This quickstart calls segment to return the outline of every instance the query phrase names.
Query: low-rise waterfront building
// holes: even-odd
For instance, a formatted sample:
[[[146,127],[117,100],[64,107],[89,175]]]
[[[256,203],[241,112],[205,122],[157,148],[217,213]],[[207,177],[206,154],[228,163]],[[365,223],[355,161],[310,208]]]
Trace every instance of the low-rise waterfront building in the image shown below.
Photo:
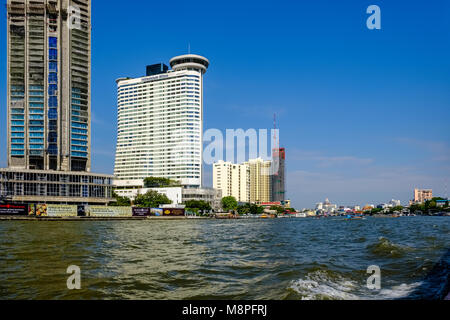
[[[106,205],[114,200],[112,197],[112,175],[96,174],[85,172],[36,170],[0,169],[0,195],[6,202],[21,203],[30,203],[65,204]]]
[[[143,180],[137,179],[135,180],[114,180],[114,191],[117,195],[128,198],[133,201],[134,201],[137,196],[144,194],[151,190],[152,190],[165,195],[172,201],[172,205],[180,205],[190,200],[201,200],[209,203],[213,209],[218,212],[221,208],[221,203],[222,195],[221,191],[213,188],[196,188],[174,187],[152,188],[145,188]]]
[[[190,200],[201,200],[209,203],[214,211],[220,211],[222,206],[221,207],[222,194],[221,190],[216,189],[212,188],[208,188],[202,187],[204,188],[182,188],[182,195],[183,203]]]
[[[316,210],[318,213],[322,213],[331,214],[336,212],[338,208],[336,204],[332,204],[327,197],[323,203],[321,202],[317,203],[316,206]]]

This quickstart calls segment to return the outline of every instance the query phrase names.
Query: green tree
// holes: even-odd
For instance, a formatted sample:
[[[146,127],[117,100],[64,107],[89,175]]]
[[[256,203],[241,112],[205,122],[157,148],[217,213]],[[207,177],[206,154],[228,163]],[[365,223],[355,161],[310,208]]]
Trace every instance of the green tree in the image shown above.
[[[255,204],[250,204],[250,213],[255,215],[262,214],[264,212],[264,208]]]
[[[153,188],[172,187],[178,186],[180,185],[178,181],[172,180],[167,178],[153,177],[148,177],[144,179],[144,187],[147,188]]]
[[[200,212],[202,214],[212,209],[210,204],[208,202],[201,200],[190,200],[185,202],[186,209],[192,211],[196,212],[196,213]]]
[[[396,206],[390,209],[390,213],[393,213],[397,211],[397,212],[401,212],[404,208],[403,206]]]
[[[277,214],[282,214],[286,211],[285,210],[283,207],[279,206],[271,206],[270,209],[271,210],[277,211]]]
[[[156,208],[164,204],[170,204],[173,202],[165,195],[161,194],[156,191],[152,190],[151,190],[146,193],[147,194],[139,195],[135,198],[134,204],[138,207],[152,208]]]
[[[373,208],[370,212],[371,215],[376,214],[382,213],[381,212],[385,209],[379,208]]]
[[[129,198],[120,196],[114,192],[113,193],[113,198],[115,198],[115,202],[113,202],[109,205],[112,206],[123,207],[127,206],[131,206],[131,201]]]
[[[239,204],[237,208],[238,214],[243,215],[249,214],[250,212],[250,204],[246,203],[246,204],[240,205]]]
[[[230,212],[228,211],[236,210],[238,206],[238,204],[235,198],[231,196],[226,197],[222,198],[222,207],[224,210]]]

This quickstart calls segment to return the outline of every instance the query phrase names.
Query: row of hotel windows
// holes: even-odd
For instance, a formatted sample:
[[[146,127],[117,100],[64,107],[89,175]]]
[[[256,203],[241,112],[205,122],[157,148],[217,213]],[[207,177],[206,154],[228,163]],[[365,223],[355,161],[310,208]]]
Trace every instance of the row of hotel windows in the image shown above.
[[[166,113],[183,110],[200,110],[200,103],[188,103],[189,100],[184,99],[183,101],[176,101],[158,104],[153,103],[149,103],[140,105],[119,105],[118,112],[119,116],[123,114],[128,116],[134,114],[146,114],[152,112],[149,114],[162,113]],[[182,103],[173,104],[177,102],[184,102]]]
[[[127,100],[123,97],[119,98],[118,101],[119,104],[127,104],[124,102],[128,101],[131,101],[146,100],[158,102],[160,103],[165,102],[171,102],[171,100],[177,99],[186,98],[188,93],[191,94],[200,94],[200,92],[196,91],[181,91],[176,93],[153,95],[145,95],[141,97],[132,98],[134,97],[132,97]]]
[[[160,82],[155,84],[146,85],[142,86],[143,85],[133,87],[123,88],[119,88],[118,93],[120,95],[124,94],[128,94],[140,92],[150,92],[148,91],[156,92],[159,90],[167,89],[178,88],[182,86],[187,86],[200,87],[200,80],[183,79],[185,80],[180,80],[164,82]]]
[[[159,97],[164,96],[168,96],[185,93],[197,93],[199,92],[199,88],[191,87],[178,87],[180,88],[176,88],[167,90],[152,91],[154,90],[148,91],[143,91],[142,93],[138,93],[142,91],[137,91],[135,94],[131,93],[123,93],[119,94],[119,101],[121,101],[128,98],[132,99],[136,99]]]
[[[160,123],[162,119],[163,120],[164,120],[165,125],[159,127],[165,127],[169,124],[173,124],[177,123],[187,125],[194,125],[194,123],[189,123],[189,121],[195,121],[195,119],[199,119],[197,120],[200,121],[200,116],[196,116],[190,115],[192,116],[188,116],[180,117],[182,116],[175,117],[171,117],[161,118],[159,122],[157,119],[152,119],[154,120],[150,122],[145,119],[138,118],[136,119],[122,119],[118,121],[118,125],[120,129],[121,126],[129,126],[140,127],[144,126],[147,127],[154,126],[155,123]]]
[[[194,75],[179,75],[170,78],[159,81],[140,83],[133,83],[121,85],[119,85],[119,91],[124,90],[145,88],[154,85],[172,83],[178,83],[176,82],[186,81],[186,77],[188,81],[192,81],[199,82],[200,76]]]
[[[168,83],[168,84],[155,87],[138,87],[130,88],[126,90],[118,90],[118,97],[129,97],[147,95],[149,94],[160,95],[170,92],[176,92],[182,90],[200,90],[200,85],[196,83],[187,83],[181,82],[183,83],[172,84]]]
[[[177,78],[172,78],[168,80],[161,81],[155,82],[137,83],[125,85],[120,85],[118,89],[118,93],[123,93],[134,92],[137,90],[157,90],[163,88],[170,88],[177,87],[183,85],[190,85],[199,86],[200,80],[196,79],[189,79],[182,77],[175,77]]]

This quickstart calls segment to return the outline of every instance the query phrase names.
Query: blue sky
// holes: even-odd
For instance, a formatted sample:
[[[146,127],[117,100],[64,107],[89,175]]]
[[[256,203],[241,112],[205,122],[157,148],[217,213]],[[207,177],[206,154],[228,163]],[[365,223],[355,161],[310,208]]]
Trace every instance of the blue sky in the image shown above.
[[[205,81],[205,127],[223,129],[232,128],[272,128],[274,111],[278,114],[282,145],[287,148],[288,194],[296,208],[309,207],[327,197],[333,202],[345,205],[386,202],[392,198],[399,199],[404,203],[411,198],[414,187],[432,188],[439,195],[445,195],[450,173],[450,3],[444,0],[428,1],[323,1],[170,1],[144,1],[94,0],[92,7],[92,124],[93,171],[113,173],[116,127],[116,92],[115,79],[124,76],[136,77],[144,75],[146,65],[159,62],[167,63],[172,56],[186,53],[190,42],[191,52],[206,56],[211,62]],[[6,164],[6,11],[1,6],[0,91],[1,167]],[[382,30],[368,30],[366,26],[366,9],[371,3],[381,7]],[[211,172],[206,167],[205,183],[211,185]]]

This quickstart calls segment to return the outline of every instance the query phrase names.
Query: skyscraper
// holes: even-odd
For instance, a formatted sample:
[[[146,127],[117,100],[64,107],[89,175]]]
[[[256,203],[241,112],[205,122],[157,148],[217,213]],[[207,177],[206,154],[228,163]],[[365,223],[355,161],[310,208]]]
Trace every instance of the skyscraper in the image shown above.
[[[8,168],[0,172],[0,195],[9,197],[16,201],[48,201],[59,202],[104,203],[110,201],[112,176],[97,174],[89,174],[91,165],[90,135],[91,89],[91,5],[89,0],[8,0],[7,5],[8,18],[7,29],[8,82],[7,93],[7,130]]]
[[[170,63],[172,70],[168,70],[163,64],[152,65],[147,68],[148,76],[137,78],[122,78],[117,80],[118,100],[118,133],[115,164],[116,185],[140,185],[143,179],[150,177],[162,177],[179,181],[185,187],[202,187],[202,151],[203,129],[203,76],[209,66],[209,59],[193,54],[189,54],[171,58]]]
[[[8,166],[12,168],[46,170],[79,171],[90,171],[90,90],[91,14],[90,1],[50,0],[32,1],[8,0],[8,15]]]
[[[273,150],[273,170],[271,178],[272,178],[272,202],[283,202],[286,200],[285,197],[285,158],[286,160],[285,148],[277,148]]]

